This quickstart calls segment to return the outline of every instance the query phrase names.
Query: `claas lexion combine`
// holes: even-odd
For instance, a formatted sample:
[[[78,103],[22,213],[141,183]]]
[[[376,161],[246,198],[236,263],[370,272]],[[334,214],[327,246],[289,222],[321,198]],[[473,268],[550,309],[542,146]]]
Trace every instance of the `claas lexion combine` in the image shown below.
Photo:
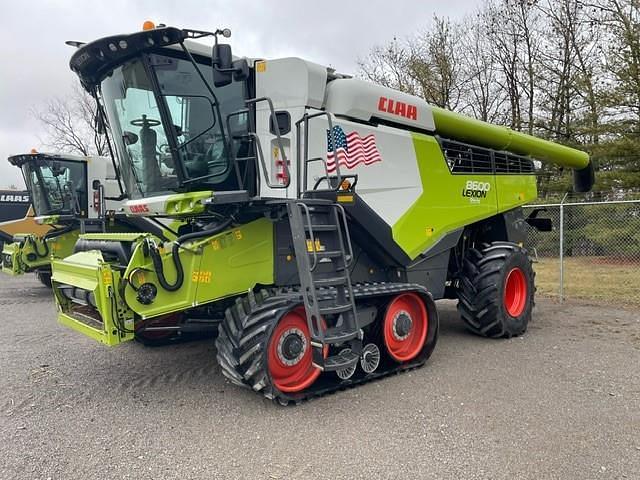
[[[434,349],[439,331],[435,299],[458,298],[460,315],[471,331],[493,338],[523,334],[531,317],[535,288],[531,262],[524,247],[527,223],[546,230],[551,222],[535,215],[524,218],[521,206],[537,197],[534,159],[574,169],[575,189],[586,192],[593,184],[593,169],[586,153],[433,107],[420,98],[362,81],[296,57],[267,60],[233,57],[229,45],[217,42],[228,30],[209,32],[148,25],[141,32],[104,38],[79,46],[69,65],[96,100],[115,147],[120,175],[128,198],[123,208],[132,217],[177,219],[180,223],[176,238],[168,241],[152,233],[83,234],[74,254],[53,262],[53,282],[60,322],[110,346],[134,339],[139,328],[158,322],[176,329],[195,318],[218,323],[217,360],[227,379],[285,404],[424,364]],[[193,40],[213,36],[213,48]],[[92,295],[93,304],[78,300]]]
[[[9,163],[21,169],[32,204],[36,222],[41,225],[50,226],[49,230],[41,234],[34,232],[17,233],[6,239],[2,253],[2,272],[12,275],[21,275],[28,272],[35,272],[42,283],[50,286],[51,266],[51,256],[63,258],[72,253],[80,232],[90,231],[98,226],[101,232],[105,223],[106,211],[102,211],[99,193],[116,181],[111,160],[105,157],[91,157],[62,154],[32,152],[13,156],[8,159]],[[109,201],[106,207],[112,212],[118,206]],[[94,195],[89,194],[93,182],[99,182],[95,186]],[[107,222],[110,226],[116,223],[114,216]]]
[[[178,234],[171,229],[180,224],[168,225],[149,219],[124,215],[122,207],[122,195],[112,160],[108,157],[45,153],[34,152],[11,156],[8,160],[10,164],[21,169],[35,216],[35,225],[22,222],[27,228],[39,225],[50,228],[42,232],[15,233],[4,237],[1,268],[4,273],[15,276],[34,271],[43,284],[51,287],[51,258],[64,258],[74,253],[76,248],[82,249],[85,240],[79,238],[80,234],[97,233],[122,234],[141,231],[152,232],[166,241],[174,240]],[[168,340],[173,336],[168,332],[155,332],[146,334],[139,332],[138,339],[151,343]],[[89,304],[93,303],[93,295],[88,295],[82,300]]]

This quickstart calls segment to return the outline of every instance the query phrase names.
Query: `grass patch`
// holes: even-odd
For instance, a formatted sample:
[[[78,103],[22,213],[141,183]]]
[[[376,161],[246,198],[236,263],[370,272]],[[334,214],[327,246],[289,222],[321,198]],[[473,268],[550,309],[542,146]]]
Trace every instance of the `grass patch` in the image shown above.
[[[636,262],[629,262],[615,258],[599,257],[565,257],[564,262],[564,297],[568,299],[582,299],[623,306],[640,306],[640,264]],[[534,264],[538,293],[546,296],[559,297],[559,281],[560,277],[559,262],[558,258],[541,258],[539,262]]]

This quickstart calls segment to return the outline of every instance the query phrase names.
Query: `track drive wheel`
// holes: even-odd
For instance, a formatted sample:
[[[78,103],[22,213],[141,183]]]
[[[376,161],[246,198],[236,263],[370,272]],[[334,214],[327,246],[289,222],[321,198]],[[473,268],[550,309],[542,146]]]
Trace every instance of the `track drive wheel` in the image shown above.
[[[470,249],[465,258],[458,293],[458,309],[468,329],[479,335],[495,338],[518,336],[524,333],[530,320],[534,303],[535,286],[534,281],[535,274],[526,250],[515,244],[508,242],[495,242],[478,249]]]
[[[271,295],[265,290],[237,300],[235,304],[226,311],[225,318],[221,323],[216,341],[217,359],[223,373],[232,383],[261,392],[268,398],[272,399],[301,392],[311,386],[322,372],[312,364],[311,342],[304,308],[298,304],[290,304],[288,299]]]

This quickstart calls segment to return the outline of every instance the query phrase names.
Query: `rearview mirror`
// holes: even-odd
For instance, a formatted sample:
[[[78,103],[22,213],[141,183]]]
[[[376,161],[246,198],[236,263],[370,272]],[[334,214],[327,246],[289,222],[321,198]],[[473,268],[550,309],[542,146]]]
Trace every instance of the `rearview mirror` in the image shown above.
[[[213,46],[212,55],[212,64],[214,85],[217,87],[221,87],[229,84],[232,82],[233,68],[233,64],[231,46],[227,44],[216,44]]]

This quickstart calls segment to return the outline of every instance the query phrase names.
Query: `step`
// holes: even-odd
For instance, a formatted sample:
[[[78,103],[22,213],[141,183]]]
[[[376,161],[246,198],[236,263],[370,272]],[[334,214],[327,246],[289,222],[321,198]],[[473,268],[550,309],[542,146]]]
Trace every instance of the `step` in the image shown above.
[[[346,368],[353,367],[359,360],[359,354],[351,351],[343,352],[338,354],[324,359],[324,371],[334,371],[341,370]]]
[[[343,251],[339,250],[326,250],[324,251],[317,251],[315,252],[317,257],[320,258],[338,258],[343,256]],[[308,252],[309,255],[313,255],[315,253],[313,252]],[[344,257],[347,257],[346,253]]]
[[[343,327],[334,327],[326,330],[323,335],[325,344],[340,344],[356,338],[360,332],[358,330],[350,329]]]
[[[338,226],[334,224],[327,224],[311,225],[305,224],[305,230],[309,231],[310,230],[317,232],[336,231],[338,230]]]
[[[319,314],[330,315],[347,312],[353,309],[353,305],[350,303],[346,304],[332,305],[318,308]]]
[[[338,277],[322,278],[318,279],[314,279],[313,282],[316,287],[324,287],[342,285],[346,285],[347,281],[347,276],[340,276]]]

